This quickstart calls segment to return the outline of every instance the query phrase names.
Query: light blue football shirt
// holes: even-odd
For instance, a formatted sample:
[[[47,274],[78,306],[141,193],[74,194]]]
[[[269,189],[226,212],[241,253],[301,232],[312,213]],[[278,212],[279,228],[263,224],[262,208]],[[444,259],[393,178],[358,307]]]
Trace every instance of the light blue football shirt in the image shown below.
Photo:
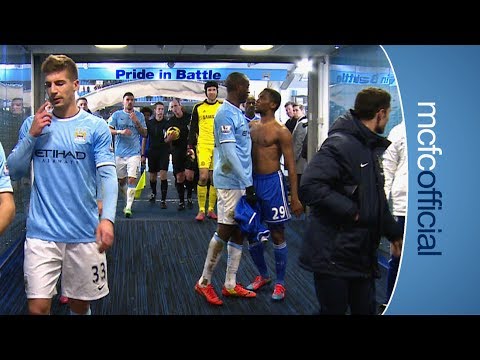
[[[215,139],[214,158],[214,183],[216,188],[221,189],[244,189],[252,184],[252,167],[251,150],[252,146],[250,134],[249,126],[242,111],[228,101],[225,100],[216,113],[214,119],[214,135]],[[226,143],[235,143],[236,150],[236,154],[240,162],[241,168],[228,169],[234,165],[222,149],[221,145]]]
[[[129,129],[133,132],[130,136],[126,135],[115,135],[115,155],[121,157],[129,157],[137,155],[141,155],[141,141],[139,141],[139,136],[141,136],[129,114],[122,109],[114,112],[109,120],[108,125],[112,128],[119,130]],[[134,110],[135,113],[143,128],[146,128],[146,125],[144,116],[141,112]]]
[[[6,165],[6,160],[4,150],[2,145],[0,142],[0,193],[5,192],[13,192],[13,191],[9,175],[7,166]]]
[[[31,195],[29,213],[27,219],[27,237],[66,243],[94,242],[96,228],[99,222],[96,198],[96,177],[97,167],[104,166],[115,166],[112,139],[108,126],[104,120],[81,110],[78,114],[72,117],[64,119],[58,119],[54,115],[50,126],[45,127],[43,132],[36,140],[32,156],[33,166],[33,183]],[[33,120],[33,116],[29,116],[24,122],[19,132],[19,140],[27,136]]]

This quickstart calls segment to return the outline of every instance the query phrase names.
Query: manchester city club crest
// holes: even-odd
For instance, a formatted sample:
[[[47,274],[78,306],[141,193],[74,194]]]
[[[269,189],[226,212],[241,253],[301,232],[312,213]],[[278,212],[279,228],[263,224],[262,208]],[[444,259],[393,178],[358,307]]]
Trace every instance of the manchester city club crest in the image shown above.
[[[87,130],[82,128],[76,128],[74,134],[74,142],[78,144],[85,144],[87,141]]]

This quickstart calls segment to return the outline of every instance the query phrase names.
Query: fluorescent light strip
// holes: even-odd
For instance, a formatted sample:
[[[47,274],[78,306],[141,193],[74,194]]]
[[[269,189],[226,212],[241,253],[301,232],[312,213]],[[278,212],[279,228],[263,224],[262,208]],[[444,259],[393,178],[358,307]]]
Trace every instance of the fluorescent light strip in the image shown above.
[[[123,48],[127,47],[127,45],[95,45],[95,47],[109,49],[114,49]]]
[[[240,47],[242,50],[251,51],[265,51],[273,48],[274,45],[240,45]]]

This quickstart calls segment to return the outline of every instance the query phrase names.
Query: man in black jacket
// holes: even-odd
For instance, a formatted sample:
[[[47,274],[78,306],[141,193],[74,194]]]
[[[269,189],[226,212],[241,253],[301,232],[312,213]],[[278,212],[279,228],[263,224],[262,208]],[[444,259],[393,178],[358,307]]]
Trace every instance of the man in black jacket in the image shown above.
[[[392,243],[395,250],[400,256],[402,244],[402,230],[395,221],[390,212],[383,188],[384,183],[380,156],[391,142],[381,136],[389,119],[391,95],[380,88],[365,88],[357,94],[354,109],[339,117],[332,126],[328,137],[307,166],[302,177],[299,192],[300,200],[312,209],[300,255],[300,266],[314,273],[315,287],[322,314],[345,314],[349,306],[351,314],[374,314],[376,310],[375,301],[375,279],[378,275],[377,250],[382,236],[386,236]]]
[[[185,111],[178,98],[174,98],[170,104],[174,115],[168,120],[169,126],[178,128],[179,132],[179,137],[175,140],[175,134],[166,135],[165,143],[171,144],[171,153],[172,157],[173,173],[176,180],[176,186],[179,198],[179,204],[177,210],[181,211],[185,210],[185,203],[184,199],[185,195],[185,185],[187,185],[187,201],[191,203],[191,182],[185,180],[185,169],[189,164],[191,158],[187,155],[187,151],[189,127],[191,115]]]

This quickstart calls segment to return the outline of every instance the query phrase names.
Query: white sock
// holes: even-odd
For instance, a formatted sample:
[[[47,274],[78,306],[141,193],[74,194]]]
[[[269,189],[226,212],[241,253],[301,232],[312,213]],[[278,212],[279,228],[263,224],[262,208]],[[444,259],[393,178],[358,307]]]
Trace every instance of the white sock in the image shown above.
[[[233,289],[236,285],[236,275],[239,265],[241,259],[242,251],[242,245],[239,245],[230,241],[229,241],[227,245],[227,249],[228,255],[226,275],[224,286],[228,289]]]
[[[128,187],[127,194],[127,198],[126,207],[127,209],[131,209],[134,200],[135,192],[135,187]]]
[[[210,241],[202,275],[198,283],[202,286],[206,286],[211,283],[212,274],[219,261],[221,257],[224,244],[224,241],[220,238],[216,232],[215,232]]]

